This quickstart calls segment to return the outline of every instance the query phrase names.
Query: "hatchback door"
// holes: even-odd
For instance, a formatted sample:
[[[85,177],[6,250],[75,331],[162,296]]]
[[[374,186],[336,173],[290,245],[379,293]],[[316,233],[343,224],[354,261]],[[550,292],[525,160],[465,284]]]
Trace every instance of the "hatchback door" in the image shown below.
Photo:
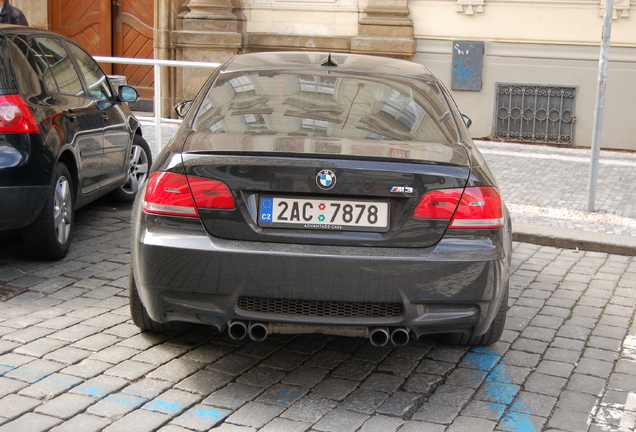
[[[127,175],[127,166],[130,154],[130,148],[132,140],[132,134],[120,105],[115,99],[106,76],[98,64],[80,47],[72,43],[65,43],[78,65],[91,97],[95,100],[101,122],[100,125],[103,129],[103,149],[100,180],[100,186],[104,187],[121,180]]]
[[[87,95],[79,75],[69,54],[62,44],[61,39],[49,37],[39,37],[35,39],[43,57],[48,64],[52,79],[50,84],[56,87],[55,96],[63,114],[55,119],[55,124],[62,132],[62,136],[66,144],[70,144],[75,147],[79,170],[79,187],[83,195],[99,189],[103,151],[102,127],[104,122],[101,110],[98,105],[99,101]]]

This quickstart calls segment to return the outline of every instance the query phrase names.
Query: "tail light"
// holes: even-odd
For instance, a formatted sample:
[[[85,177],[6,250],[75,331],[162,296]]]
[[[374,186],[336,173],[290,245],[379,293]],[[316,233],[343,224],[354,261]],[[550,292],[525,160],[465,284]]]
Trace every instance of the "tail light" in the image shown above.
[[[237,207],[229,187],[225,183],[215,180],[166,172],[157,171],[150,174],[144,200],[143,207],[146,212],[166,215],[200,217],[198,209],[232,209]]]
[[[433,219],[450,219],[449,228],[454,229],[466,229],[495,228],[502,227],[504,222],[503,215],[503,207],[498,190],[493,187],[470,187],[463,189],[446,189],[430,191],[421,198],[413,214],[414,218]]]
[[[40,132],[39,126],[31,110],[20,95],[14,94],[0,96],[0,132],[5,133],[29,133]]]

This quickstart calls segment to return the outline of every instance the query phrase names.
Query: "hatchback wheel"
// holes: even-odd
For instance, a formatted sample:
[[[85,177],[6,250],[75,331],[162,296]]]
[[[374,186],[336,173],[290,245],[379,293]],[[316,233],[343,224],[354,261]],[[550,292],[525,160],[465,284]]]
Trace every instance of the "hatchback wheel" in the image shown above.
[[[41,213],[31,226],[27,227],[23,232],[22,238],[26,252],[34,258],[50,260],[63,258],[67,253],[70,245],[74,221],[74,199],[72,178],[66,166],[60,162],[56,168],[56,173]]]
[[[152,162],[152,154],[149,146],[143,137],[135,135],[133,141],[129,162],[126,183],[119,189],[113,191],[112,196],[114,200],[122,202],[130,202],[134,200],[137,193],[142,184],[146,181]]]

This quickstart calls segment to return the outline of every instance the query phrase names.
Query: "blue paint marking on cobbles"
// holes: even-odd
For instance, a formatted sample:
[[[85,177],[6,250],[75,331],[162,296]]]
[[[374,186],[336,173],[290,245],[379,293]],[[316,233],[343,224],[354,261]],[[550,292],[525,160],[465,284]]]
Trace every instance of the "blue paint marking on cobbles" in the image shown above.
[[[137,398],[140,399],[136,401],[131,399],[115,395],[109,395],[105,400],[111,403],[126,406],[141,406],[147,400],[142,398]]]
[[[484,394],[488,399],[488,401],[507,405],[511,404],[516,396],[520,389],[519,385],[487,380],[485,384]]]
[[[15,367],[10,365],[4,364],[0,364],[0,376],[2,376],[5,374],[10,372],[15,369]],[[1,368],[5,368],[4,370]]]
[[[100,388],[102,387],[92,386],[88,386],[90,387],[80,388],[76,390],[79,392],[85,393],[88,395],[93,397],[102,398],[99,394],[102,389]]]
[[[281,404],[288,405],[289,405],[289,401],[288,401],[282,398],[286,397],[290,392],[286,389],[281,389],[276,393],[276,397],[282,399],[277,399],[276,402]]]
[[[168,402],[164,400],[159,399],[152,402],[147,406],[143,408],[149,411],[167,413],[180,411],[184,404],[179,402]]]
[[[500,364],[492,368],[486,379],[484,395],[489,399],[488,404],[495,412],[502,412],[504,407],[512,402],[520,390],[520,386],[512,383],[512,375],[505,364]],[[541,429],[536,429],[531,419],[532,413],[524,403],[517,401],[505,413],[500,423],[500,427],[504,427],[506,431],[517,432],[537,432]],[[468,361],[487,361],[490,366],[491,362],[494,355],[498,360],[502,357],[487,347],[480,347],[472,350],[473,352],[485,355],[485,357],[479,357],[475,356],[474,360],[470,357]]]
[[[70,382],[71,386],[73,383],[71,379],[67,377],[59,377],[61,378],[57,378],[53,383],[53,386],[56,387],[66,387]]]
[[[506,383],[512,381],[512,375],[506,365],[498,365],[491,371],[488,377],[491,381],[501,382]]]
[[[490,371],[500,360],[500,356],[496,354],[492,353],[492,354],[469,352],[464,359],[467,363],[469,367],[473,369],[477,369],[486,371]]]
[[[203,408],[199,408],[195,410],[190,410],[190,412],[199,417],[206,419],[218,419],[223,417],[227,415],[229,411],[222,410]]]
[[[536,429],[529,416],[527,413],[510,411],[506,413],[506,414],[501,424],[507,431],[522,432],[537,432],[541,429]]]

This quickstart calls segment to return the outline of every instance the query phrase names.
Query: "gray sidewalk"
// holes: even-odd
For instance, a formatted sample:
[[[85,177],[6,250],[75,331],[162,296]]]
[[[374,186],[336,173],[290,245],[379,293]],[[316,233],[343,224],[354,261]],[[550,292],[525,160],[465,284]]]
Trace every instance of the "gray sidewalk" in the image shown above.
[[[587,149],[485,141],[475,141],[487,161],[497,180],[505,201],[511,213],[516,240],[544,245],[631,255],[636,255],[636,152],[601,150],[596,197],[596,212],[586,212],[590,157],[591,151]],[[143,122],[144,135],[155,150],[154,123]],[[162,128],[162,139],[164,146],[176,131],[177,125],[165,123]]]

